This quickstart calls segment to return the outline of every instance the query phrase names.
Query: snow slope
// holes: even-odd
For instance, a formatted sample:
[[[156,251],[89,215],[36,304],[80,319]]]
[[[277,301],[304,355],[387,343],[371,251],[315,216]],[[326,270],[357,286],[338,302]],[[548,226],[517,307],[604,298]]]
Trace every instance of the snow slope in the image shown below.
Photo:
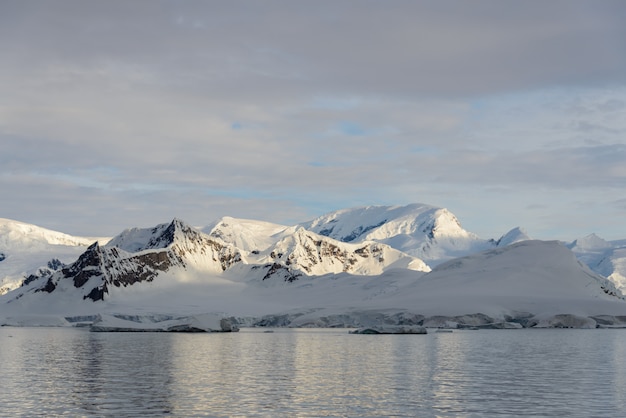
[[[73,261],[92,243],[99,239],[93,238],[77,237],[16,221],[0,218],[0,295],[19,287],[24,279],[32,274],[38,274],[58,268],[61,264]],[[103,237],[99,240],[106,241]]]
[[[592,272],[575,258],[567,248],[555,241],[525,241],[502,248],[490,250],[444,263],[438,266],[431,273],[412,273],[404,271],[394,271],[383,273],[376,281],[352,286],[355,297],[347,304],[342,304],[331,298],[322,304],[316,299],[301,302],[310,309],[294,320],[294,324],[329,323],[324,318],[364,321],[362,316],[386,313],[386,321],[400,313],[405,320],[421,317],[436,327],[461,321],[504,321],[510,318],[533,318],[536,323],[543,321],[549,323],[560,316],[568,317],[577,316],[582,324],[596,324],[595,320],[585,318],[602,315],[626,317],[626,301],[618,296],[615,288],[611,282]],[[373,289],[377,291],[368,293],[365,289]]]
[[[104,238],[93,238],[77,237],[39,227],[34,225],[8,219],[0,218],[0,248],[6,249],[9,248],[25,248],[42,247],[48,245],[77,246],[86,246],[98,240],[107,240]]]
[[[464,314],[478,312],[494,315],[510,312],[521,311],[537,314],[548,314],[570,313],[590,315],[612,313],[626,314],[626,304],[610,281],[591,271],[574,256],[566,247],[555,241],[524,241],[506,247],[487,251],[450,261],[442,264],[413,284],[410,291],[406,288],[403,298],[406,305],[412,305],[431,314]]]

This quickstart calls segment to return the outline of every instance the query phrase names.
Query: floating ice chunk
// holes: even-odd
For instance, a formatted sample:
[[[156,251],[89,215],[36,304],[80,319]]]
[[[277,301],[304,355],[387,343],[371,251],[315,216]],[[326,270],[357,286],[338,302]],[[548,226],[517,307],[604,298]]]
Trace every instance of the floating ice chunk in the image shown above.
[[[129,319],[111,315],[101,315],[99,319],[95,321],[91,327],[91,331],[98,332],[235,332],[239,330],[237,324],[231,319],[219,314],[200,314],[189,316],[152,322],[142,321],[140,322]]]

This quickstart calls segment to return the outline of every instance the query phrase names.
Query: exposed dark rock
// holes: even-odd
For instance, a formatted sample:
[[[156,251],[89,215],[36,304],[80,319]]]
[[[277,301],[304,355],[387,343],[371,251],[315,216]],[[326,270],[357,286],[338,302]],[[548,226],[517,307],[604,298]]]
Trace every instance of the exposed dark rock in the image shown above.
[[[334,229],[334,227],[330,227],[332,228],[326,228],[319,231],[319,234],[325,236],[330,236]]]
[[[104,300],[104,293],[108,294],[108,288],[106,284],[106,283],[101,286],[93,288],[90,292],[90,293],[84,296],[83,299],[87,299],[88,298],[94,301],[94,302],[102,300]]]
[[[40,292],[44,291],[48,293],[52,293],[55,290],[56,286],[52,280],[50,279],[48,279],[45,285],[42,287],[36,290],[36,292]]]
[[[101,249],[98,243],[95,242],[79,257],[77,261],[66,267],[61,270],[63,276],[67,278],[72,277],[74,284],[76,288],[82,287],[92,276],[100,274],[99,268],[101,263]]]
[[[59,259],[55,258],[48,261],[47,266],[47,267],[52,270],[56,270],[60,269],[63,265],[63,264]]]
[[[374,225],[364,226],[360,226],[352,231],[351,233],[339,239],[344,242],[351,242],[355,240],[362,235],[376,228],[381,226],[387,222],[387,220],[384,220]],[[330,231],[332,232],[332,228]]]
[[[269,269],[264,276],[262,280],[266,280],[274,276],[282,277],[284,281],[291,282],[298,280],[302,275],[298,273],[293,272],[289,267],[278,263],[272,263],[274,264],[269,264],[265,266],[265,268],[269,267]]]
[[[42,279],[47,279],[52,276],[54,272],[51,270],[46,268],[42,268],[37,271],[37,273],[30,274],[29,276],[25,277],[21,285],[22,286],[26,286],[31,283],[37,280]]]

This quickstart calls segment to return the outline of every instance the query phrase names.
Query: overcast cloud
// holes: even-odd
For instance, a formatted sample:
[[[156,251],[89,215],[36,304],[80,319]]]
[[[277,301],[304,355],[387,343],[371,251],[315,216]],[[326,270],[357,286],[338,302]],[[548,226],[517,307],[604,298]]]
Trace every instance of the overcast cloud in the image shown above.
[[[0,1],[0,216],[80,235],[109,236],[131,226],[151,226],[178,217],[200,227],[224,215],[292,224],[347,206],[420,202],[446,207],[458,216],[465,228],[486,238],[496,238],[516,226],[523,226],[531,236],[544,239],[572,239],[594,232],[608,239],[626,238],[626,2],[616,1],[316,1],[215,2],[211,1]]]

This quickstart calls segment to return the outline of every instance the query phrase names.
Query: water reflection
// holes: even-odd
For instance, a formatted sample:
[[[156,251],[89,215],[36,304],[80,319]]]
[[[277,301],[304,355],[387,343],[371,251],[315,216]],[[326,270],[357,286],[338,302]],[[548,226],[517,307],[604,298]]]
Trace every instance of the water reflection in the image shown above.
[[[172,336],[149,333],[123,334],[106,334],[86,332],[79,338],[72,341],[70,363],[65,366],[70,368],[69,376],[73,377],[72,398],[73,406],[78,410],[95,413],[118,409],[130,414],[153,413],[166,413],[172,410],[169,393],[172,380],[171,374]]]
[[[277,330],[269,335],[260,329],[231,334],[95,333],[73,329],[0,328],[0,416],[80,416],[331,416],[418,416],[422,417],[485,416],[621,416],[626,406],[626,332],[618,330],[552,330],[468,331],[420,336],[388,336],[350,335],[344,330]]]

